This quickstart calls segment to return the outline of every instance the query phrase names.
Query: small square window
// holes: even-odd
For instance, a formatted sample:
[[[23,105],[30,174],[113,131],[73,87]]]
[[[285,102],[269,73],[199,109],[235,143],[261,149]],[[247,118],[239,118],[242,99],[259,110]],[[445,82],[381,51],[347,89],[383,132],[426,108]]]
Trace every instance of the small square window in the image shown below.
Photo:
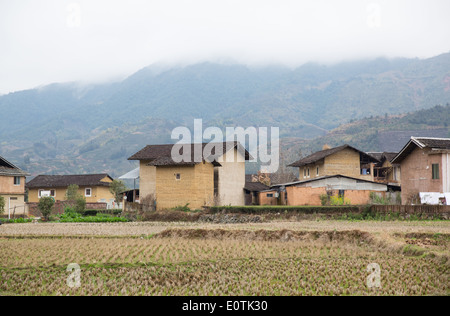
[[[181,180],[181,175],[182,174],[179,173],[175,174],[176,181],[177,180]]]
[[[21,184],[21,177],[16,177],[18,176],[14,177],[14,185],[18,186],[19,185]]]
[[[86,188],[85,191],[85,197],[91,197],[92,196],[92,192],[91,188]]]

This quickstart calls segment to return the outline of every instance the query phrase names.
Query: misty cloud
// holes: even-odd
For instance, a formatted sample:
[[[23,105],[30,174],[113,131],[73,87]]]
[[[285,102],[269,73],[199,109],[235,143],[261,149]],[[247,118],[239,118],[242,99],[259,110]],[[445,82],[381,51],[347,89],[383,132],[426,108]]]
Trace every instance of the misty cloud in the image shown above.
[[[343,1],[323,0],[309,1],[287,0],[255,0],[237,1],[197,0],[193,1],[175,0],[154,1],[134,0],[124,1],[112,0],[66,0],[20,0],[0,2],[0,93],[24,89],[51,82],[72,81],[101,81],[124,77],[143,67],[154,63],[173,64],[188,64],[202,61],[237,62],[255,66],[276,63],[294,67],[309,61],[324,63],[333,63],[344,60],[374,58],[381,56],[392,57],[413,57],[426,58],[450,51],[450,21],[447,16],[450,11],[450,2],[446,0],[415,0],[381,1],[347,0]]]

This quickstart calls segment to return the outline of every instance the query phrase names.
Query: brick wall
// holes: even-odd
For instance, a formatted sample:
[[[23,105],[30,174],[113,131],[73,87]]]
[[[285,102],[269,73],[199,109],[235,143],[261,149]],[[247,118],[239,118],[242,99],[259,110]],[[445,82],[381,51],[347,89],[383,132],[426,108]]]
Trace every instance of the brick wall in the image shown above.
[[[55,205],[54,205],[52,214],[63,214],[64,212],[64,207],[69,203],[66,201],[56,201]],[[39,217],[42,215],[41,214],[37,207],[38,203],[27,203],[29,208],[29,216]],[[86,209],[95,209],[102,210],[107,209],[107,203],[86,203]]]

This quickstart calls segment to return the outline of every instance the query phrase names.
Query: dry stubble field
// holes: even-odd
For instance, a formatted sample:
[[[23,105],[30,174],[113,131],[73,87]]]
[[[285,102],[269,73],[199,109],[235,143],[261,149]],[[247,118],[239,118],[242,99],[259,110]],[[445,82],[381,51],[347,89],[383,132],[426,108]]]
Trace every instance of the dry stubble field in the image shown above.
[[[13,224],[0,226],[0,295],[449,295],[450,262],[449,258],[450,222],[357,222],[335,221],[301,221],[225,225],[190,223],[44,224]],[[366,267],[373,262],[380,266],[380,288],[367,288],[367,279],[370,274]],[[80,265],[80,287],[70,288],[66,280],[75,281],[73,271],[66,271],[70,262]]]

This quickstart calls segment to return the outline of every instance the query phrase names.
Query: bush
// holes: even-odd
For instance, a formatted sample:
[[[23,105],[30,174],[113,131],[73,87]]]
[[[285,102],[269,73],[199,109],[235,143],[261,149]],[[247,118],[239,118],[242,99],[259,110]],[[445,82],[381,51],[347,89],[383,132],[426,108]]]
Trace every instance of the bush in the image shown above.
[[[90,216],[84,217],[80,215],[77,217],[61,216],[60,221],[62,223],[79,223],[81,222],[96,223],[106,222],[110,223],[119,222],[128,222],[128,219],[121,217],[103,216],[105,215],[99,216]]]
[[[173,209],[173,210],[183,212],[191,212],[191,209],[188,207],[189,203],[185,204],[187,205],[182,206],[178,206]]]
[[[4,197],[0,196],[0,214],[4,214],[5,211],[4,207],[5,209],[5,201]]]
[[[34,220],[33,219],[23,218],[18,218],[16,219],[0,219],[0,222],[5,223],[17,223],[15,224],[24,223],[30,223]]]
[[[349,205],[351,204],[349,200],[344,198],[345,197],[331,196],[329,202],[331,206],[338,206]]]
[[[310,214],[321,213],[325,214],[340,213],[351,213],[349,212],[360,213],[361,211],[361,206],[343,205],[345,206],[214,206],[207,208],[213,213],[217,213],[221,212],[226,213],[258,214],[274,214],[278,213],[297,214]]]
[[[42,215],[47,221],[52,212],[53,207],[55,203],[54,199],[51,197],[43,197],[39,200],[38,207],[38,208]]]

